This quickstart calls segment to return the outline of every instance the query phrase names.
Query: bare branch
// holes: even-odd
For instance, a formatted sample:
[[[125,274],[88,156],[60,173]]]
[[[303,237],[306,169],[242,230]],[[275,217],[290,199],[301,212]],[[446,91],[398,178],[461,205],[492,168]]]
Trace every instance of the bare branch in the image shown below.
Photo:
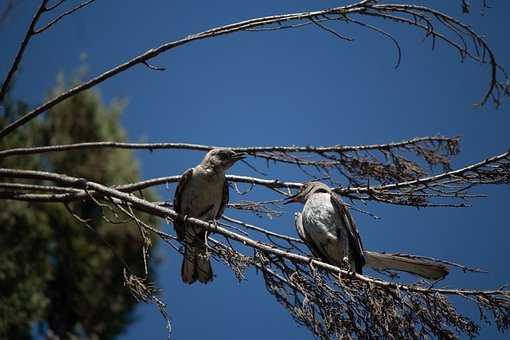
[[[300,146],[239,147],[230,147],[236,151],[245,152],[257,158],[262,158],[268,161],[297,165],[306,176],[316,180],[316,177],[307,171],[305,167],[323,170],[325,178],[332,180],[329,171],[333,169],[349,180],[349,184],[359,185],[369,178],[382,184],[409,180],[424,176],[437,165],[441,165],[443,169],[450,169],[450,159],[459,152],[458,145],[459,141],[458,137],[433,136],[416,138],[399,142],[354,146],[345,146],[337,145],[322,147]],[[208,151],[216,146],[176,143],[128,143],[106,142],[90,142],[86,143],[26,148],[18,148],[0,151],[0,158],[24,155],[85,149],[104,148],[145,149],[152,151],[159,149],[180,149]],[[250,168],[258,173],[265,175],[249,163],[245,162]],[[429,165],[424,167],[418,161]]]
[[[46,9],[47,11],[51,11],[56,8],[57,8],[65,2],[67,0],[59,0],[55,2],[56,3],[50,6],[47,6]]]
[[[224,228],[214,223],[209,223],[180,215],[174,211],[121,191],[81,178],[37,171],[0,169],[0,175],[4,177],[25,178],[50,180],[73,188],[86,191],[92,197],[112,201],[115,205],[129,206],[128,213],[135,218],[132,208],[172,221],[186,221],[214,233],[222,235],[229,240],[236,241],[241,245],[255,250],[255,255],[251,258],[241,254],[231,247],[223,246],[215,242],[211,250],[218,258],[229,264],[238,278],[242,280],[244,268],[251,264],[262,271],[268,290],[278,298],[298,321],[304,323],[316,334],[373,334],[383,331],[387,334],[399,334],[415,329],[414,324],[403,327],[384,327],[389,321],[398,324],[402,320],[401,316],[416,318],[426,331],[438,336],[451,327],[471,335],[476,334],[477,326],[468,319],[459,315],[448,301],[445,296],[459,296],[473,301],[480,309],[492,312],[499,328],[506,329],[509,323],[510,305],[510,292],[505,289],[484,290],[425,287],[417,284],[409,285],[386,281],[350,272],[320,261],[281,248],[272,244],[267,244]],[[395,309],[395,313],[381,315],[379,304]],[[359,320],[370,320],[381,317],[385,320],[374,321],[374,325],[360,325]],[[321,317],[306,308],[313,305]],[[284,297],[291,298],[295,296],[296,300],[283,302]],[[438,325],[431,321],[436,318],[442,321]],[[430,304],[434,304],[434,312],[430,311]],[[284,294],[286,287],[290,287],[290,291]],[[359,313],[360,319],[351,313]],[[308,312],[295,314],[299,310]],[[145,224],[140,224],[141,228],[146,228]],[[310,328],[310,321],[315,326]]]
[[[475,185],[488,184],[510,184],[510,151],[502,154],[488,158],[484,160],[457,170],[442,173],[434,176],[419,178],[415,180],[385,185],[371,187],[345,188],[338,188],[334,190],[340,194],[351,196],[363,193],[367,196],[357,196],[357,198],[367,199],[372,199],[388,203],[418,206],[431,206],[427,200],[431,198],[447,198],[466,199],[472,197],[466,192]]]
[[[395,148],[403,148],[412,145],[424,143],[438,143],[445,142],[452,148],[456,148],[460,137],[430,136],[426,137],[418,137],[411,139],[398,142],[394,142],[383,144],[373,144],[353,146],[337,145],[319,147],[309,146],[265,146],[243,147],[229,146],[227,147],[235,151],[248,153],[256,155],[263,152],[282,152],[286,153],[301,152],[312,152],[316,153],[335,152],[339,153],[348,152],[375,150],[389,150]],[[199,144],[179,143],[128,143],[118,142],[103,141],[99,142],[92,142],[35,147],[18,148],[3,150],[0,151],[0,158],[15,156],[46,153],[88,149],[114,148],[129,149],[146,149],[150,151],[165,149],[174,149],[204,151],[208,151],[214,148],[223,147],[227,146],[215,146]]]
[[[419,178],[415,180],[377,186],[343,187],[338,187],[333,190],[341,195],[355,199],[374,200],[384,203],[412,206],[429,207],[441,206],[458,207],[465,206],[464,202],[460,205],[448,204],[436,204],[429,202],[430,199],[437,198],[456,199],[465,200],[482,196],[467,193],[473,186],[485,184],[510,184],[510,151],[462,168],[433,176]],[[86,197],[87,193],[81,192],[49,194],[30,194],[22,192],[0,192],[0,198],[45,202],[62,202],[79,199]],[[286,182],[275,179],[263,179],[245,176],[227,175],[227,179],[232,182],[252,184],[266,187],[274,190],[279,188],[296,189],[301,188],[302,182]],[[0,168],[0,176],[15,178],[37,179],[58,181],[63,175],[38,171]],[[135,183],[116,186],[114,189],[125,192],[132,192],[167,183],[175,183],[180,180],[180,176],[169,176],[142,181]]]
[[[165,71],[166,69],[167,68],[155,66],[151,65],[148,61],[144,61],[143,64],[147,67],[152,70],[161,71]]]
[[[391,40],[395,47],[397,52],[397,56],[395,64],[395,68],[396,70],[399,66],[401,62],[402,57],[402,53],[401,48],[399,43],[395,37],[389,33],[373,25],[368,24],[355,19],[349,18],[349,21],[361,26],[368,28],[383,35]]]
[[[113,197],[130,204],[137,209],[163,218],[167,217],[173,220],[185,221],[215,233],[219,233],[226,237],[257,249],[285,257],[291,260],[307,264],[313,262],[313,264],[334,273],[348,278],[357,279],[386,287],[393,287],[408,291],[419,292],[437,292],[443,294],[452,294],[456,295],[460,291],[453,289],[443,289],[435,288],[431,289],[411,286],[399,285],[374,279],[358,274],[346,271],[332,265],[318,261],[313,260],[308,257],[280,250],[253,240],[245,236],[237,234],[233,232],[218,226],[213,223],[208,223],[195,218],[183,216],[170,209],[156,205],[147,201],[134,196],[82,178],[78,178],[65,175],[46,173],[44,177],[70,186],[79,189],[87,189],[94,190],[107,197]],[[481,291],[475,290],[463,290],[462,293],[466,295],[475,295]],[[496,290],[484,291],[487,295],[501,294]],[[34,170],[31,175],[34,178],[41,177]],[[9,174],[4,169],[0,169],[0,174],[4,175]]]
[[[45,31],[56,24],[65,17],[72,14],[95,1],[96,0],[88,0],[61,14],[52,20],[41,28],[37,29],[34,29],[33,34],[39,34]],[[61,4],[61,2],[56,4],[57,6]],[[51,8],[52,9],[55,7]]]
[[[391,20],[397,23],[404,23],[425,30],[427,34],[441,39],[451,46],[459,50],[462,56],[467,56],[483,64],[484,60],[436,30],[426,15],[432,15],[439,23],[443,23],[446,28],[473,39],[476,46],[489,55],[491,70],[491,77],[490,86],[481,101],[482,106],[490,97],[497,105],[501,95],[506,95],[508,91],[504,81],[498,81],[498,72],[502,73],[506,81],[508,77],[503,69],[497,63],[493,53],[483,38],[466,25],[459,21],[441,12],[424,6],[389,4],[377,4],[376,0],[370,1],[360,1],[354,4],[321,10],[269,16],[251,19],[223,26],[213,28],[206,31],[188,36],[179,40],[163,44],[156,48],[152,49],[91,79],[68,90],[27,113],[0,131],[0,138],[66,99],[80,92],[90,88],[138,64],[142,64],[166,51],[179,47],[194,41],[216,37],[232,33],[260,27],[270,27],[275,24],[298,22],[323,19],[349,21],[349,16],[353,15],[366,16],[372,16]],[[413,18],[419,18],[421,21],[409,19],[398,15],[407,15]],[[423,25],[421,20],[428,23]]]
[[[38,191],[53,192],[62,193],[66,192],[73,193],[81,193],[82,190],[71,188],[52,186],[34,185],[30,184],[18,183],[8,183],[0,182],[0,189],[16,189],[23,190]]]
[[[40,5],[36,11],[32,20],[23,39],[12,64],[0,89],[0,105],[4,100],[4,98],[7,92],[13,77],[17,70],[20,63],[22,59],[27,46],[30,40],[34,34],[34,28],[41,15],[45,12],[45,8],[48,0],[42,0]]]
[[[317,26],[325,31],[330,33],[336,37],[342,40],[349,41],[347,42],[352,42],[353,40],[352,38],[344,36],[340,34],[334,30],[327,27],[319,21],[316,20],[312,17],[309,19]]]

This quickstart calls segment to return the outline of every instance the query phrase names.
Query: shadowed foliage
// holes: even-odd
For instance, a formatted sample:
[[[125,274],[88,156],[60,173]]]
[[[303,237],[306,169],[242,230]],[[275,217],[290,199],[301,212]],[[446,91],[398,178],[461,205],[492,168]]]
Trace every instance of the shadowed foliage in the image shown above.
[[[119,335],[133,319],[132,313],[137,302],[122,284],[124,278],[123,269],[128,265],[128,271],[144,277],[144,264],[141,256],[142,240],[138,227],[131,222],[117,221],[121,225],[108,223],[117,218],[109,215],[108,208],[91,199],[85,199],[68,205],[53,203],[39,205],[27,202],[1,202],[0,223],[2,227],[0,262],[0,289],[2,293],[0,307],[0,335],[15,339],[30,338],[34,331],[33,325],[45,336],[57,336],[63,339],[75,336],[106,339]],[[2,143],[2,148],[17,145],[48,145],[104,139],[125,141],[125,134],[120,124],[120,117],[124,104],[119,100],[106,106],[97,92],[86,91],[65,101],[52,109],[50,114],[39,120],[31,121],[29,128],[7,137]],[[44,156],[16,157],[0,161],[2,167],[10,167],[24,169],[42,169],[70,174],[91,179],[112,185],[122,183],[137,181],[139,177],[138,165],[131,150],[86,150],[66,155],[54,154]],[[27,109],[25,104],[9,100],[6,106],[6,114],[0,118],[1,127]],[[63,76],[59,76],[54,93],[61,91],[65,84]],[[139,216],[147,223],[156,225],[155,217]],[[143,197],[156,199],[152,191],[146,191]],[[149,269],[149,278],[153,275]]]

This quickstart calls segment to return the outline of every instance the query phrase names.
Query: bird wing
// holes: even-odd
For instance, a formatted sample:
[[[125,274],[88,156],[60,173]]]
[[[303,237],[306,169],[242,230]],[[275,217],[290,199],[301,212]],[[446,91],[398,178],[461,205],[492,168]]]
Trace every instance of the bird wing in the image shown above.
[[[306,233],[303,227],[302,218],[302,214],[298,212],[296,213],[295,214],[295,218],[294,220],[296,229],[298,233],[298,234],[302,241],[308,244],[310,241],[310,239]]]
[[[307,233],[303,226],[302,218],[302,214],[300,213],[296,213],[295,216],[295,226],[299,236],[300,236],[301,240],[306,244],[311,251],[314,256],[328,262],[328,259],[327,254],[322,253],[320,250],[321,248],[317,246],[313,240]]]
[[[365,261],[363,247],[361,239],[356,225],[350,213],[344,204],[334,192],[331,192],[330,195],[332,204],[340,215],[343,220],[348,232],[349,236],[349,241],[352,251],[354,255],[354,259],[356,266],[356,271],[360,273],[362,268],[365,264]]]
[[[184,213],[181,206],[182,198],[183,191],[186,186],[188,182],[191,178],[193,173],[193,167],[184,172],[176,188],[174,198],[173,207],[176,212],[180,214]],[[174,226],[177,236],[178,240],[184,240],[185,234],[185,228],[184,223],[178,221],[174,221]]]
[[[221,203],[217,214],[216,215],[216,220],[219,220],[223,214],[224,211],[229,201],[229,187],[228,182],[225,178],[223,192]]]

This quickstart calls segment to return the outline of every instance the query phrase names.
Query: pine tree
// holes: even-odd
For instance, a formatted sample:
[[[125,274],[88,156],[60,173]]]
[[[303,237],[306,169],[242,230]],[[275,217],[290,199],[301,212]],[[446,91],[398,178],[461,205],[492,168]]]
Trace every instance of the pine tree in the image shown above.
[[[0,263],[0,336],[15,339],[29,339],[34,332],[63,339],[75,336],[90,338],[110,339],[122,332],[133,319],[133,311],[137,302],[123,285],[123,267],[128,266],[130,271],[144,277],[144,266],[141,255],[142,241],[137,225],[121,221],[117,224],[107,223],[104,218],[121,220],[121,216],[110,216],[107,207],[98,205],[96,201],[89,198],[78,203],[74,202],[66,207],[63,203],[42,204],[14,201],[1,201],[0,222],[2,227]],[[106,106],[97,91],[86,91],[56,106],[42,119],[33,121],[26,129],[10,136],[3,143],[2,148],[39,145],[50,145],[102,140],[125,141],[125,133],[120,124],[120,117],[124,104],[117,100]],[[89,179],[110,185],[133,182],[139,180],[139,169],[131,150],[100,150],[59,153],[30,157],[13,157],[0,161],[0,166],[24,169],[41,169]],[[4,117],[0,117],[0,127],[27,110],[27,104],[7,100]],[[59,75],[54,92],[59,93],[65,85],[64,77]],[[155,225],[156,219],[140,216],[147,223]],[[143,192],[144,197],[154,199],[154,192]],[[70,212],[87,221],[88,226],[78,220]],[[149,267],[149,279],[153,275]]]

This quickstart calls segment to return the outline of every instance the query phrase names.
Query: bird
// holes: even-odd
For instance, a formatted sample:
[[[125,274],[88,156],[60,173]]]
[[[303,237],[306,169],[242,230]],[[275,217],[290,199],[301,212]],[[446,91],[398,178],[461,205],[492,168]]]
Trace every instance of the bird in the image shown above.
[[[202,283],[207,283],[213,280],[213,273],[207,250],[207,231],[203,228],[186,222],[186,217],[193,217],[208,222],[216,222],[222,215],[229,200],[229,192],[228,183],[225,177],[225,173],[237,161],[245,158],[245,153],[235,151],[225,148],[216,148],[209,151],[198,165],[184,172],[176,188],[173,206],[175,211],[185,217],[182,221],[173,221],[178,240],[184,241],[184,257],[181,269],[181,277],[184,283],[192,284],[197,280]]]
[[[295,226],[300,237],[309,248],[314,256],[332,265],[362,274],[364,265],[377,270],[393,270],[406,272],[432,280],[439,280],[448,274],[448,267],[436,261],[418,259],[400,255],[380,253],[372,251],[365,251],[355,222],[346,206],[336,194],[324,183],[317,181],[311,181],[303,184],[299,192],[287,199],[284,204],[299,202],[304,204],[302,212],[295,214]]]

